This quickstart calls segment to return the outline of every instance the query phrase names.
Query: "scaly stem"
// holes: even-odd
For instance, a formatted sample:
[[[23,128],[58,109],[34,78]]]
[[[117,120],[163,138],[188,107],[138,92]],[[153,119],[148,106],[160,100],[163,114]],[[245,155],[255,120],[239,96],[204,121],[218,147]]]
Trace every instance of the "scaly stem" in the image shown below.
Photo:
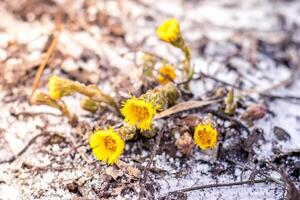
[[[117,108],[116,102],[115,102],[113,98],[108,95],[104,94],[96,85],[90,85],[86,87],[86,86],[77,82],[72,86],[74,86],[74,90],[81,94],[86,96],[90,98],[95,101],[99,102],[103,102],[115,108]]]
[[[182,46],[181,44],[180,48],[184,54],[185,58],[185,60],[183,62],[185,77],[186,75],[187,80],[190,80],[192,78],[193,74],[193,70],[191,66],[191,51],[189,47],[187,46],[185,41],[183,39]]]

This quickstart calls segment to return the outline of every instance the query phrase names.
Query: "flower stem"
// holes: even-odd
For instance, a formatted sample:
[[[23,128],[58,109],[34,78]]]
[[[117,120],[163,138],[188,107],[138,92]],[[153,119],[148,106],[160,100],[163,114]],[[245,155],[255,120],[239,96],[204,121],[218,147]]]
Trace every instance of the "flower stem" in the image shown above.
[[[183,38],[182,46],[181,44],[180,48],[184,54],[185,58],[183,62],[185,77],[186,75],[187,80],[190,80],[192,78],[193,74],[193,70],[191,66],[191,51],[189,47],[187,45],[184,39]]]
[[[103,102],[115,108],[117,108],[117,105],[113,98],[108,95],[103,93],[96,85],[92,85],[86,86],[77,82],[75,82],[73,86],[74,86],[74,90],[81,94],[86,96],[97,102]]]

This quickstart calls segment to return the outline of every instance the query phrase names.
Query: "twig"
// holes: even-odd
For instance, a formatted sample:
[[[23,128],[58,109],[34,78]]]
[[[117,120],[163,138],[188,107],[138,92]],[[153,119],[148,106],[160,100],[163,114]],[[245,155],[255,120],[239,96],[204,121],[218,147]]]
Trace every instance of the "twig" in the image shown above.
[[[300,101],[300,97],[296,96],[287,95],[283,96],[270,94],[263,93],[259,94],[264,97],[266,97],[272,99],[279,99],[291,101],[295,100],[296,101]]]
[[[176,193],[188,192],[196,190],[200,190],[210,188],[223,187],[232,186],[248,184],[257,183],[264,183],[268,181],[265,179],[263,180],[258,180],[250,181],[252,180],[236,182],[228,183],[212,184],[198,186],[186,188],[169,192],[166,196],[171,194]]]
[[[59,23],[56,28],[54,35],[53,33],[53,38],[47,51],[46,54],[39,67],[35,77],[34,80],[32,87],[32,92],[30,98],[30,102],[32,102],[32,97],[34,93],[38,86],[40,78],[45,68],[47,63],[51,56],[54,51],[57,44],[62,27],[62,24]]]
[[[153,162],[155,156],[156,156],[158,148],[159,148],[160,142],[163,134],[163,130],[161,130],[158,135],[157,135],[155,144],[152,151],[151,156],[144,170],[143,175],[143,179],[141,180],[140,181],[141,186],[142,184],[138,197],[139,200],[141,199],[144,192],[143,187],[144,185],[147,181],[148,176],[151,165]]]
[[[24,153],[25,153],[28,148],[40,137],[45,136],[50,134],[47,132],[45,133],[41,133],[33,137],[23,148],[20,152],[13,156],[9,159],[8,160],[0,161],[0,164],[6,163],[10,163],[14,161]]]
[[[228,116],[217,111],[209,109],[210,110],[206,110],[209,112],[218,117],[222,119],[236,123],[238,125],[242,128],[249,134],[251,133],[248,127],[246,126],[241,122],[240,121],[233,117]]]
[[[274,164],[270,162],[267,162],[270,166],[280,174],[284,182],[284,187],[285,189],[283,193],[283,198],[285,199],[291,200],[295,200],[300,198],[300,191],[295,184],[290,178],[287,174],[283,167],[279,167]],[[285,196],[285,192],[287,192],[286,197],[286,199]]]
[[[260,175],[265,177],[266,178],[270,181],[274,182],[282,186],[283,186],[283,183],[280,181],[262,172],[263,171],[258,171],[258,175],[259,173]],[[234,160],[227,158],[226,159],[226,160],[245,169],[247,169],[252,171],[254,170],[250,167],[246,165],[244,165]]]
[[[190,81],[201,80],[199,79],[207,78],[212,80],[216,82],[222,83],[224,85],[229,86],[236,89],[241,90],[241,88],[232,84],[226,82],[214,77],[209,75],[202,72],[201,72],[200,76],[189,80],[178,83],[176,84],[179,85],[185,84],[188,83]]]

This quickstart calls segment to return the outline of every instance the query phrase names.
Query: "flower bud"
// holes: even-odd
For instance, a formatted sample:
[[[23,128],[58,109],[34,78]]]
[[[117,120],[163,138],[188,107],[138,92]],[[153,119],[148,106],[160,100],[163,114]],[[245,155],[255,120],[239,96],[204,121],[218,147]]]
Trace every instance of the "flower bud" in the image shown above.
[[[225,109],[225,113],[231,115],[233,115],[235,113],[236,107],[235,99],[234,90],[232,89],[230,89],[225,100],[226,107]]]
[[[94,113],[98,110],[99,106],[99,104],[91,99],[87,97],[85,97],[81,100],[80,104],[81,108],[90,112]]]
[[[157,28],[156,32],[159,38],[164,41],[170,43],[172,43],[174,46],[179,41],[181,36],[180,31],[180,26],[178,20],[175,18],[170,18],[164,22]]]
[[[244,113],[243,113],[241,118],[244,120],[249,122],[254,121],[260,119],[264,117],[267,111],[266,107],[264,105],[258,104],[254,104],[250,106],[249,106]]]
[[[173,81],[175,80],[176,76],[174,68],[170,65],[165,65],[163,66],[159,69],[157,79],[159,83],[163,85]]]
[[[194,145],[193,140],[191,136],[188,132],[185,132],[184,134],[177,139],[176,143],[175,143],[180,153],[184,154],[182,155],[187,155],[187,156],[191,155]]]
[[[75,92],[74,87],[74,82],[70,80],[58,77],[59,76],[52,75],[54,76],[51,76],[48,82],[48,86],[50,95],[51,98],[55,100],[61,99],[63,96],[67,96],[71,95]]]

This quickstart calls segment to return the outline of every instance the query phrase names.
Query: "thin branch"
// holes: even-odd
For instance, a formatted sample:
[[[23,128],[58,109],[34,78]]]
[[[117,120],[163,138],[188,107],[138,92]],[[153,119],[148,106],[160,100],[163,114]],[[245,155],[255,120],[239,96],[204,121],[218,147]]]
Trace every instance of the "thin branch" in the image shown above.
[[[176,84],[178,85],[182,85],[188,83],[189,81],[193,81],[198,80],[205,78],[210,79],[216,82],[221,83],[224,85],[229,86],[236,89],[241,90],[241,88],[232,84],[226,82],[212,76],[204,73],[202,72],[201,72],[200,76],[189,80],[178,83]]]
[[[229,121],[233,122],[238,125],[243,129],[249,134],[251,133],[248,127],[243,124],[243,123],[236,119],[237,118],[231,117],[229,116],[214,110],[208,109],[207,112],[209,112],[216,116],[216,117]]]
[[[284,100],[291,101],[295,100],[293,101],[300,101],[300,97],[296,96],[288,95],[283,96],[270,94],[262,93],[259,94],[263,97],[266,97],[272,99],[279,99]]]
[[[45,133],[41,133],[33,137],[23,148],[20,152],[13,156],[9,159],[8,160],[0,161],[0,164],[6,163],[10,163],[14,161],[23,154],[24,154],[29,147],[40,137],[45,136],[50,134],[47,132]]]
[[[266,174],[259,170],[256,172],[262,176],[263,176],[268,179],[268,180],[276,183],[282,186],[285,184],[280,181]],[[227,158],[226,157],[226,161],[228,161],[245,169],[247,169],[253,171],[253,169],[247,165],[244,165],[234,160]]]
[[[140,200],[142,197],[144,190],[142,186],[144,186],[144,185],[147,181],[148,175],[152,164],[155,156],[156,156],[160,143],[163,133],[163,130],[161,130],[158,135],[157,135],[155,144],[152,151],[151,156],[144,170],[143,174],[143,178],[144,179],[140,180],[140,184],[142,185],[139,193],[138,198]]]
[[[32,100],[31,100],[34,93],[38,86],[40,79],[41,76],[45,68],[48,61],[53,53],[58,42],[59,36],[62,28],[62,24],[59,23],[56,28],[54,35],[53,33],[53,38],[47,51],[46,54],[39,67],[35,77],[34,80],[32,87],[32,92],[30,98],[30,102],[32,102]]]
[[[234,186],[247,184],[260,183],[264,183],[268,181],[265,179],[263,180],[257,180],[251,181],[253,180],[245,181],[235,182],[229,183],[211,184],[198,186],[190,187],[182,189],[169,192],[166,196],[174,193],[191,192],[189,191],[200,190],[210,188],[223,187]]]

